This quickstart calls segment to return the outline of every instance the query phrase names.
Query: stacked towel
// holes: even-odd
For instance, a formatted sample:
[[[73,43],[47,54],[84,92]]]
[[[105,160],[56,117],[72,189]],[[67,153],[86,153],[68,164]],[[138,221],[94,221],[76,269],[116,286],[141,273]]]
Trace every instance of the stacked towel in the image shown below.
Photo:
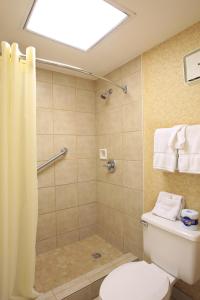
[[[172,128],[160,128],[155,131],[154,138],[154,148],[153,167],[154,169],[165,170],[170,172],[174,172],[176,170],[177,164],[177,150],[168,145],[170,138],[174,132]]]
[[[169,193],[165,192],[160,192],[156,203],[154,208],[152,211],[152,213],[158,216],[174,221],[177,219],[181,218],[180,217],[181,212],[185,205],[183,196]]]
[[[187,127],[185,131],[186,141],[184,147],[184,148],[179,150],[179,155],[178,166],[179,172],[196,174],[200,174],[200,125],[195,125],[191,126],[187,126]]]
[[[156,169],[164,170],[166,171],[173,172],[177,169],[178,151],[179,149],[183,149],[183,148],[185,144],[185,140],[186,138],[185,133],[187,125],[177,125],[171,128],[161,128],[156,130],[154,136],[154,152],[153,167]]]
[[[172,128],[172,133],[168,142],[169,147],[171,147],[173,149],[183,149],[185,145],[186,139],[186,129],[187,125],[177,125],[173,127]]]

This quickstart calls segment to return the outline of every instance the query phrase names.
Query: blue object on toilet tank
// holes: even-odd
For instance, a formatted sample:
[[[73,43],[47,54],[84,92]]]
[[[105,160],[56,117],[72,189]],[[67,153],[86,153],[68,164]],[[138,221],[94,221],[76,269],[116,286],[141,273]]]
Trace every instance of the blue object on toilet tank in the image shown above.
[[[188,229],[193,230],[198,230],[198,225],[199,221],[198,223],[199,213],[197,211],[188,209],[183,209],[181,213],[181,220],[182,222]]]

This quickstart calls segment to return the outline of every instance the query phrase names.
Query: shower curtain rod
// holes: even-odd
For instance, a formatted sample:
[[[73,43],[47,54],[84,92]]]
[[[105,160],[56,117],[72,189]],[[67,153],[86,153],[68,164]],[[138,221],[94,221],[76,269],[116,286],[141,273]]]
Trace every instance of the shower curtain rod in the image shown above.
[[[126,95],[127,91],[127,86],[122,86],[113,81],[106,78],[98,75],[92,72],[90,72],[81,68],[74,66],[70,65],[55,61],[45,59],[41,58],[36,58],[36,62],[40,63],[54,66],[78,72],[84,74],[89,75],[107,82],[121,89]],[[20,54],[21,57],[24,58],[27,56],[24,54]]]

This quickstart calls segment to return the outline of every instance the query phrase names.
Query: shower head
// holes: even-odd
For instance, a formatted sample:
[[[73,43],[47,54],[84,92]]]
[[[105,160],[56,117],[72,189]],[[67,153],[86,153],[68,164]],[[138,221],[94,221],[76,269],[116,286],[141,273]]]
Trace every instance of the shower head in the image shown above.
[[[111,89],[109,89],[100,95],[101,99],[105,100],[112,94],[113,90]]]

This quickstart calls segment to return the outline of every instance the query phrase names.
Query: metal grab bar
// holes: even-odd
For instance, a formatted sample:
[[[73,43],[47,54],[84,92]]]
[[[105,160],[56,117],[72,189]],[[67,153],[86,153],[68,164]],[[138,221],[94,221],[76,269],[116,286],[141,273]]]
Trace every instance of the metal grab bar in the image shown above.
[[[37,167],[37,172],[38,174],[41,170],[49,165],[60,157],[66,155],[66,154],[68,151],[69,150],[65,147],[63,148],[62,148],[60,152],[54,156],[52,157],[47,161]]]

